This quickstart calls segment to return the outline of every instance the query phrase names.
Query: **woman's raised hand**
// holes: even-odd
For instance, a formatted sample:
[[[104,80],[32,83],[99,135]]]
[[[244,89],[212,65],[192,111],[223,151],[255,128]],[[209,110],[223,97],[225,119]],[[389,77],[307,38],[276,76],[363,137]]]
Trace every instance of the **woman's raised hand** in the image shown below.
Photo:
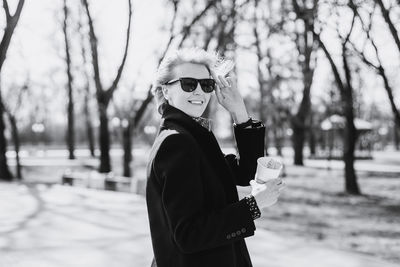
[[[244,101],[238,90],[235,75],[232,73],[230,73],[230,77],[225,77],[221,75],[217,74],[215,70],[211,70],[211,74],[214,80],[216,81],[217,85],[215,90],[217,99],[220,104],[229,112],[232,114],[239,114],[244,113],[247,117],[247,113],[245,107]]]

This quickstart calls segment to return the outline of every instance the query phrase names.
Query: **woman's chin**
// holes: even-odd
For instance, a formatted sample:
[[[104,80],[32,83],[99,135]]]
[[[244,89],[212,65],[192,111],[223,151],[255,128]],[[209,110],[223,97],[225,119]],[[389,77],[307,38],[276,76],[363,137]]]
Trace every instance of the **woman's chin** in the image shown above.
[[[204,105],[203,106],[189,107],[185,107],[181,109],[181,110],[187,114],[192,117],[199,117],[204,113],[205,109],[206,109]]]

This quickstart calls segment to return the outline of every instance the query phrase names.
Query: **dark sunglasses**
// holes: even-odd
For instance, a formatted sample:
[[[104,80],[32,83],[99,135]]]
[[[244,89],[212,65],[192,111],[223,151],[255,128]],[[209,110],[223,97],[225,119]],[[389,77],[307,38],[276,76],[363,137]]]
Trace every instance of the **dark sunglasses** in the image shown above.
[[[210,93],[215,89],[216,81],[210,78],[204,79],[198,79],[186,77],[182,78],[181,78],[169,81],[170,82],[165,83],[165,85],[169,85],[174,83],[180,80],[180,84],[183,91],[188,92],[193,92],[197,87],[198,83],[200,83],[201,89],[206,93]]]

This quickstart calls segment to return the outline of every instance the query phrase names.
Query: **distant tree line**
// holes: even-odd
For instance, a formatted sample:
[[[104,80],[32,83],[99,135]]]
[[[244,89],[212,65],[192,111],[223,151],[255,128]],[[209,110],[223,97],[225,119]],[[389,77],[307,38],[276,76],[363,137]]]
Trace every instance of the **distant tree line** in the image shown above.
[[[289,131],[294,153],[293,158],[294,165],[304,165],[304,148],[307,143],[311,154],[315,154],[320,137],[317,130],[321,121],[333,113],[345,117],[343,148],[345,191],[351,194],[361,194],[354,165],[358,133],[354,123],[356,116],[364,116],[358,110],[364,105],[362,99],[363,79],[378,79],[381,91],[386,95],[392,114],[395,143],[399,147],[398,131],[400,124],[400,115],[396,94],[398,90],[395,78],[383,56],[385,48],[377,43],[377,32],[385,32],[393,45],[393,57],[400,58],[400,41],[397,24],[400,12],[399,3],[394,0],[385,1],[379,0],[261,0],[229,1],[215,0],[189,1],[169,0],[164,3],[170,14],[170,21],[166,22],[162,30],[169,36],[156,55],[158,65],[168,52],[181,47],[196,46],[209,50],[217,50],[224,56],[235,59],[244,54],[254,56],[254,64],[247,69],[242,66],[235,66],[239,77],[251,77],[251,89],[257,96],[247,98],[248,106],[267,125],[265,154],[272,145],[280,155]],[[115,96],[117,91],[124,92],[121,85],[128,54],[132,45],[132,18],[136,12],[131,0],[126,0],[126,8],[125,41],[120,61],[110,82],[106,84],[99,51],[99,29],[94,18],[92,9],[93,1],[62,0],[60,30],[63,34],[63,56],[65,77],[66,115],[65,143],[69,153],[69,159],[75,159],[77,121],[84,127],[83,131],[91,155],[96,158],[95,147],[96,142],[99,149],[99,172],[107,173],[112,171],[110,156],[110,115],[118,118],[121,143],[124,152],[123,163],[123,175],[133,176],[131,165],[133,158],[131,153],[138,136],[142,131],[145,120],[153,115],[148,111],[152,106],[151,81],[147,81],[148,89],[145,99],[138,99],[133,96],[137,86],[137,81],[128,86],[123,101]],[[8,115],[17,157],[20,143],[15,113],[5,102],[0,92],[0,179],[11,180],[12,176],[7,166],[5,128],[4,117]],[[6,24],[0,46],[0,75],[14,31],[18,24],[25,2],[20,0],[14,14],[10,13],[7,0],[3,0],[3,8],[6,19]],[[330,79],[324,88],[315,88],[316,70],[324,62],[330,66]],[[331,90],[333,85],[335,92],[323,101],[317,101],[313,90]],[[217,103],[212,101],[204,116],[214,117]],[[28,79],[26,85],[19,88],[20,95],[26,94],[32,84]],[[371,69],[377,76],[371,78],[364,73]],[[83,115],[77,120],[77,111]],[[99,125],[94,125],[93,121],[98,121]],[[22,177],[19,169],[17,176]]]

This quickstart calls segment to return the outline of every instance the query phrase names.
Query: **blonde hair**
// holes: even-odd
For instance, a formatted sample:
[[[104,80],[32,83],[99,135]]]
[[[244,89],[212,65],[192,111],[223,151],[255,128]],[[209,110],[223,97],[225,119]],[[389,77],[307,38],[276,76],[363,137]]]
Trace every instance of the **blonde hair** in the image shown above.
[[[162,90],[162,86],[173,78],[174,73],[173,72],[174,68],[179,65],[185,63],[192,63],[205,65],[211,75],[211,70],[216,68],[225,60],[216,52],[208,52],[203,49],[195,47],[196,48],[185,48],[177,50],[175,52],[164,57],[160,64],[158,68],[157,75],[152,87],[152,94],[154,95],[158,112],[161,114],[160,106],[168,101],[164,97]]]

